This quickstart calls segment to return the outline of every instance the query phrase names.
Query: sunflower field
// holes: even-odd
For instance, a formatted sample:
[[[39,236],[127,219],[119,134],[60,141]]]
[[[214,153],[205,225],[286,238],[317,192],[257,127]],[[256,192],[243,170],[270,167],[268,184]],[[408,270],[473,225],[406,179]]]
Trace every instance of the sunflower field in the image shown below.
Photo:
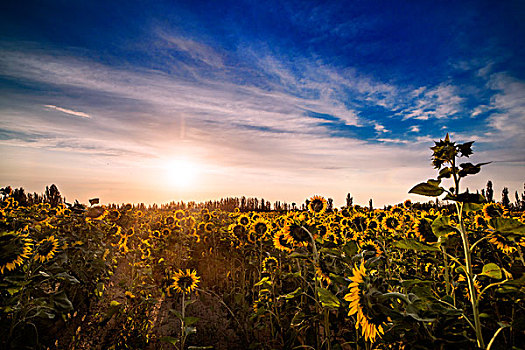
[[[460,192],[460,179],[478,173],[484,164],[456,163],[459,159],[470,156],[472,143],[455,144],[447,137],[432,148],[437,177],[414,186],[410,192],[431,197],[445,196],[450,205],[429,208],[409,201],[384,209],[355,206],[329,210],[326,199],[320,196],[309,197],[305,210],[260,211],[222,210],[199,205],[183,208],[139,208],[128,204],[110,206],[55,203],[19,204],[7,190],[3,193],[0,207],[0,348],[5,349],[476,349],[519,349],[525,347],[525,213],[486,200],[482,195]],[[451,187],[442,187],[445,181],[451,181]]]

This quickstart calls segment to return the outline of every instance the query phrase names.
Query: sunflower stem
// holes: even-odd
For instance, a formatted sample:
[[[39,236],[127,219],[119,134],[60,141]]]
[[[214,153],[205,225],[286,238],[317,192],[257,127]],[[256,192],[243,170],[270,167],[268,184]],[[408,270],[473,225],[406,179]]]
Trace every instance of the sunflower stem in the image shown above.
[[[474,284],[471,251],[469,244],[467,233],[464,226],[463,213],[463,202],[457,202],[456,200],[455,204],[458,216],[460,233],[463,244],[466,267],[466,272],[473,315],[478,348],[485,348],[482,332],[478,306],[478,300],[476,296],[476,290]],[[457,173],[455,165],[455,156],[453,156],[451,160],[453,180],[454,180],[454,187],[456,196],[458,196],[460,191],[458,174]]]

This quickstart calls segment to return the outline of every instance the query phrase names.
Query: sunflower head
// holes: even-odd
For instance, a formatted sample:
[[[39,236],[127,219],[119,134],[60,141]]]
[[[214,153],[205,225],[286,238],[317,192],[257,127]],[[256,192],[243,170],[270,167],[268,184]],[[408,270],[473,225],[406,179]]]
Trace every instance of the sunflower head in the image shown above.
[[[242,225],[246,227],[250,224],[250,217],[248,215],[242,214],[237,218],[237,222]]]
[[[425,242],[437,242],[437,238],[433,232],[431,225],[431,221],[425,218],[420,218],[422,219],[417,219],[414,226],[414,231],[416,236],[420,241]]]
[[[389,214],[385,216],[382,220],[382,226],[384,230],[394,233],[401,227],[401,222],[397,216]]]
[[[308,210],[312,213],[318,213],[320,214],[325,212],[327,208],[327,201],[324,197],[316,195],[309,199],[308,208]]]
[[[387,318],[380,310],[378,298],[381,294],[376,287],[370,276],[369,276],[363,262],[359,267],[355,266],[352,277],[350,277],[351,282],[349,286],[350,292],[344,296],[345,300],[350,302],[349,306],[350,308],[348,315],[357,315],[356,329],[361,328],[362,335],[366,341],[374,342],[377,337],[381,337],[384,333],[384,326]]]
[[[252,223],[251,227],[251,231],[258,237],[264,237],[269,233],[270,229],[270,225],[268,221],[262,218],[258,218]]]
[[[299,222],[295,220],[289,220],[285,225],[282,230],[285,237],[289,242],[291,244],[296,247],[306,247],[311,240],[310,235],[305,227]]]
[[[54,257],[57,252],[59,248],[59,243],[58,239],[53,236],[50,236],[45,239],[41,240],[38,244],[35,250],[35,254],[34,256],[35,260],[39,261],[43,263],[50,260]]]
[[[512,253],[517,250],[516,246],[514,241],[502,235],[497,232],[496,232],[490,236],[492,237],[488,241],[490,242],[496,246],[499,250],[506,254]]]
[[[288,252],[288,253],[292,252],[292,248],[293,248],[292,244],[290,243],[282,230],[276,232],[273,239],[273,243],[275,248],[281,251]]]
[[[189,269],[183,270],[179,269],[179,271],[174,274],[173,278],[173,282],[169,287],[179,293],[190,293],[195,290],[200,280],[195,270],[191,271]]]
[[[275,272],[278,268],[279,267],[278,260],[274,257],[270,256],[265,258],[262,263],[263,272],[271,273]]]
[[[485,217],[481,215],[476,215],[474,218],[474,223],[476,227],[476,228],[481,229],[487,228],[487,221]]]
[[[484,214],[486,219],[497,218],[503,216],[506,212],[506,210],[501,203],[488,203],[484,205],[482,210]]]
[[[108,213],[106,209],[104,207],[100,206],[95,206],[97,207],[89,207],[85,215],[87,219],[96,220],[100,220],[104,218],[107,214]]]
[[[176,211],[174,215],[176,219],[180,220],[185,217],[185,212],[182,210],[180,209]]]
[[[352,229],[362,232],[363,230],[364,232],[367,227],[367,217],[363,213],[357,212],[351,217],[350,222]]]
[[[5,270],[12,271],[18,266],[22,265],[26,259],[28,259],[32,251],[32,243],[26,234],[20,234],[10,233],[0,236],[0,274],[3,274]]]

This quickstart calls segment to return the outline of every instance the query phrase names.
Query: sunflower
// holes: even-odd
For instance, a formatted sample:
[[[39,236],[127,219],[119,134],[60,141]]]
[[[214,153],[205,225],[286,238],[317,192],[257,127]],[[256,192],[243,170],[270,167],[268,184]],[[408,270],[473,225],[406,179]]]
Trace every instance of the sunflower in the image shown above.
[[[278,260],[274,257],[270,256],[265,258],[262,263],[263,272],[273,273],[274,272],[278,269],[279,263],[278,265]]]
[[[214,224],[211,222],[207,222],[205,225],[204,230],[205,228],[205,232],[212,232],[213,228],[214,228]]]
[[[385,317],[375,314],[374,310],[368,299],[369,291],[366,290],[368,285],[366,270],[363,263],[361,263],[360,267],[355,266],[353,270],[353,276],[349,278],[352,281],[349,286],[351,292],[343,296],[345,300],[350,302],[350,310],[348,316],[357,314],[356,330],[360,327],[362,334],[365,338],[365,341],[369,341],[374,342],[377,336],[381,337],[381,335],[385,333],[383,328]]]
[[[314,278],[318,279],[323,285],[328,286],[332,283],[328,275],[330,273],[329,272],[324,263],[321,259],[318,265],[315,266],[315,276]]]
[[[493,244],[501,251],[507,254],[512,253],[518,249],[513,245],[515,242],[495,232],[495,233],[490,236],[489,242]]]
[[[308,232],[301,224],[294,220],[289,220],[285,225],[282,230],[284,236],[288,241],[291,244],[296,247],[302,247],[307,246],[311,239]]]
[[[121,214],[117,209],[113,209],[109,211],[107,215],[109,220],[113,221],[117,221],[120,218]]]
[[[374,231],[378,230],[380,225],[378,220],[374,218],[375,219],[368,219],[368,224],[367,222],[366,228],[369,230]]]
[[[175,222],[175,218],[172,216],[167,216],[165,219],[165,224],[168,225],[173,225]]]
[[[382,219],[382,226],[384,230],[394,233],[401,227],[401,221],[397,218],[399,217],[389,214]]]
[[[248,215],[242,214],[237,218],[237,222],[246,227],[250,224],[250,219]]]
[[[233,235],[239,239],[245,238],[247,231],[246,227],[240,224],[231,224],[229,227],[229,232]]]
[[[200,277],[198,277],[195,270],[191,271],[187,268],[186,271],[180,270],[174,274],[173,278],[173,282],[170,287],[174,289],[176,292],[183,293],[191,293],[196,288],[199,281],[200,281]]]
[[[309,199],[308,210],[313,213],[317,213],[321,214],[325,212],[327,208],[327,200],[324,198],[320,196],[313,196],[313,197]]]
[[[268,221],[262,218],[258,218],[254,222],[253,221],[251,226],[252,230],[251,231],[255,233],[257,237],[264,237],[268,234],[270,226]]]
[[[10,234],[12,233],[0,236],[0,274],[3,274],[6,268],[9,272],[17,268],[15,267],[22,265],[25,259],[28,259],[32,251],[32,242],[27,236],[27,234]]]
[[[484,205],[482,210],[484,214],[486,219],[497,218],[503,216],[506,212],[506,210],[501,203],[488,203]]]
[[[433,232],[432,229],[430,220],[423,218],[416,220],[414,227],[415,234],[418,239],[423,242],[437,242],[437,238]]]
[[[34,258],[42,263],[51,260],[57,252],[59,248],[59,243],[57,238],[52,235],[44,239],[39,242],[35,252]]]
[[[180,220],[185,217],[185,212],[182,210],[180,209],[176,211],[174,215],[176,219]]]
[[[274,236],[273,241],[274,247],[279,250],[284,251],[289,253],[292,252],[292,246],[286,237],[283,231],[278,231]]]
[[[104,218],[107,214],[108,213],[106,209],[104,207],[100,206],[95,206],[97,207],[92,207],[87,210],[86,214],[86,218],[89,220],[100,220]]]
[[[353,215],[350,220],[351,226],[354,230],[359,231],[363,231],[366,229],[367,225],[367,217],[362,213],[358,212]]]
[[[485,217],[481,215],[476,215],[474,218],[474,223],[476,227],[477,228],[482,229],[487,228],[487,221]]]
[[[370,257],[374,257],[378,256],[382,254],[382,252],[378,244],[371,240],[368,240],[363,242],[359,245],[362,251],[367,251],[369,255],[373,255]]]
[[[408,199],[404,201],[403,206],[406,208],[410,208],[412,205],[412,203],[410,199]]]

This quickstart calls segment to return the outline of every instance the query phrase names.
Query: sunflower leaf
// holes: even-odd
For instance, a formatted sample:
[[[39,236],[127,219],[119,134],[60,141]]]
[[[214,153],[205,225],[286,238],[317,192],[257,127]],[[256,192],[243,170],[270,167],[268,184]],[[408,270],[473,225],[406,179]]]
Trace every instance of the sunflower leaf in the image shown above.
[[[501,279],[502,277],[502,272],[499,266],[494,263],[489,263],[485,265],[484,264],[481,275],[496,279]]]
[[[439,185],[439,180],[433,180],[431,179],[426,182],[422,183],[419,184],[413,187],[408,193],[410,193],[422,195],[426,196],[435,197],[440,196],[444,191],[445,190],[441,187],[437,185]]]
[[[333,308],[335,309],[339,307],[340,306],[340,302],[338,298],[334,295],[327,289],[323,288],[318,288],[318,293],[319,299],[323,307]]]

